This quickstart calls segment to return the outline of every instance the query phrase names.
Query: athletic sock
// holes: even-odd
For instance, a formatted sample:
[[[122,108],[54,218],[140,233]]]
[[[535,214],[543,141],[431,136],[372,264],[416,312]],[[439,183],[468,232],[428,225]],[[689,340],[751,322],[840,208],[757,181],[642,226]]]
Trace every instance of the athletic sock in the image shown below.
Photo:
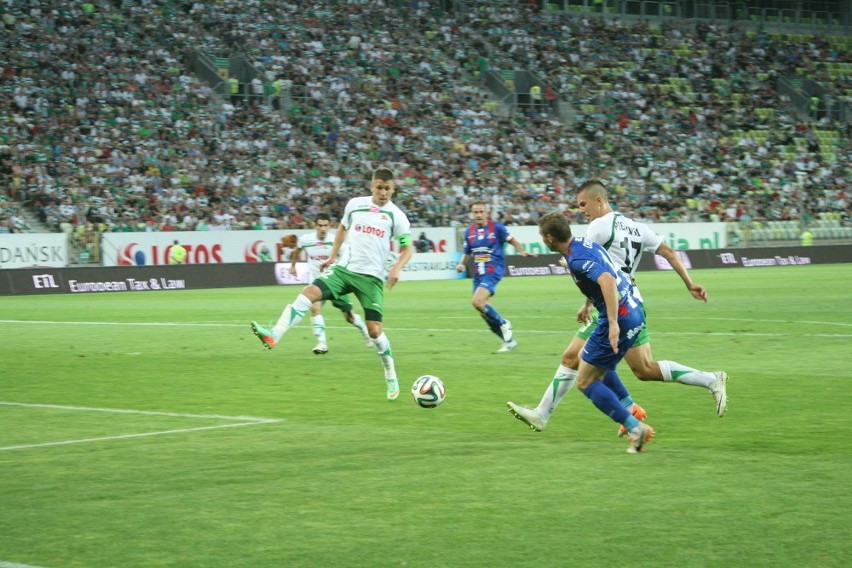
[[[494,308],[491,307],[491,304],[486,304],[484,310],[479,313],[485,321],[486,324],[493,334],[503,339],[503,331],[499,327],[503,324],[503,320]]]
[[[619,399],[621,404],[626,408],[630,408],[634,402],[629,393],[617,373],[613,370],[608,370],[605,374],[602,380],[603,384],[612,390]]]
[[[712,373],[691,368],[672,361],[658,361],[663,376],[663,380],[667,382],[676,382],[688,385],[710,388],[711,384],[716,380],[716,376]]]
[[[297,325],[303,319],[310,309],[312,303],[304,294],[299,294],[295,301],[285,308],[272,330],[278,339],[285,334],[291,328]]]
[[[322,314],[311,317],[312,332],[320,343],[326,344],[327,340],[325,330],[325,325],[324,318]]]
[[[551,416],[564,397],[573,387],[575,383],[577,375],[577,371],[569,368],[561,364],[556,372],[552,381],[544,393],[542,398],[535,410],[541,416],[547,419]]]
[[[383,366],[385,371],[385,378],[389,380],[397,378],[391,347],[389,340],[385,333],[383,331],[380,336],[374,339],[374,344],[375,344]]]
[[[491,304],[486,304],[482,314],[491,331],[503,339],[501,325],[505,323],[505,319],[495,310]]]
[[[369,337],[368,331],[364,322],[358,314],[352,313],[352,319],[353,317],[352,325],[359,329],[364,337]]]
[[[591,400],[594,405],[603,413],[615,421],[625,426],[629,430],[636,427],[636,420],[619,401],[616,395],[600,381],[594,381],[583,391],[584,395]]]

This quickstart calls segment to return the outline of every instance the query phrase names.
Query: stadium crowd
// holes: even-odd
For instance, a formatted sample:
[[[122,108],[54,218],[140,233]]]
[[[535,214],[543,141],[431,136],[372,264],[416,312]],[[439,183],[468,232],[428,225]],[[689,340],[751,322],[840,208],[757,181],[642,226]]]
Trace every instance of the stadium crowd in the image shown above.
[[[826,76],[825,62],[850,61],[850,55],[817,36],[803,41],[748,34],[735,27],[670,21],[662,25],[540,13],[523,3],[460,13],[446,13],[423,1],[399,7],[377,0],[315,1],[308,10],[297,2],[122,0],[70,3],[60,0],[17,0],[0,3],[4,34],[0,38],[0,174],[6,193],[0,206],[0,233],[27,230],[16,203],[21,201],[53,229],[82,234],[101,231],[223,230],[308,228],[319,211],[338,218],[346,201],[365,187],[367,174],[380,163],[394,166],[402,183],[395,201],[408,212],[415,227],[465,224],[471,201],[486,200],[505,224],[531,224],[554,207],[575,211],[571,189],[593,176],[609,182],[623,211],[649,221],[790,220],[832,215],[848,223],[850,164],[849,126],[830,119],[799,120],[773,86],[772,77],[803,72],[839,96],[848,91],[850,78]],[[247,53],[268,82],[279,79],[288,84],[293,103],[280,111],[255,98],[222,99],[185,67],[186,54],[194,49],[217,56]],[[524,67],[544,77],[577,112],[574,127],[543,107],[510,114],[485,91],[477,77],[487,68]]]

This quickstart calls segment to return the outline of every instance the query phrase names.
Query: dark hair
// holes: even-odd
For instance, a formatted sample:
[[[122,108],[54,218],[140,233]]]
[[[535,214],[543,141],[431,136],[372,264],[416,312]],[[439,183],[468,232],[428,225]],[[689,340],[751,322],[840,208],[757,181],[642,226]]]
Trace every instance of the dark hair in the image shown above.
[[[372,179],[375,180],[389,181],[393,181],[395,176],[393,171],[387,167],[380,167],[373,171]]]
[[[318,213],[316,216],[315,221],[331,221],[329,214],[325,213]]]
[[[547,235],[551,235],[557,242],[561,243],[569,241],[572,237],[570,222],[566,216],[561,212],[557,211],[553,211],[542,216],[538,221],[539,231],[542,236]]]
[[[601,197],[606,201],[608,198],[608,190],[602,181],[595,179],[584,182],[577,190],[577,194],[584,192],[588,192],[591,197]]]

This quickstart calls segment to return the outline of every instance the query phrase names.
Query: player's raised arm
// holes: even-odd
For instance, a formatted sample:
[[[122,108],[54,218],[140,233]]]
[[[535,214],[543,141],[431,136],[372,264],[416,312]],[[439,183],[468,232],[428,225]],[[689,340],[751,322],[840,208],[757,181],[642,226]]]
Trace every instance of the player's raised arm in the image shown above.
[[[670,246],[662,242],[655,252],[655,253],[665,258],[680,277],[686,286],[691,295],[696,299],[706,302],[708,297],[706,289],[702,286],[692,281],[687,269],[676,252]]]
[[[508,240],[509,244],[511,244],[515,249],[521,256],[536,257],[537,255],[531,252],[525,250],[520,242],[514,237],[510,236]]]

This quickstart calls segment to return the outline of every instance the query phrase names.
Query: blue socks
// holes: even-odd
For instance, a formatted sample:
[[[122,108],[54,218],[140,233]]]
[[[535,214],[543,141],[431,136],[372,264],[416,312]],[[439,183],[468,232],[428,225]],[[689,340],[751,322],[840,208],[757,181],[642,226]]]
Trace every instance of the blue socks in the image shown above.
[[[484,311],[482,315],[491,331],[502,338],[502,334],[500,327],[505,321],[499,314],[490,304],[486,304]]]
[[[614,421],[623,425],[628,431],[638,426],[638,420],[629,413],[619,400],[617,395],[613,391],[600,381],[595,381],[582,392],[602,412],[608,416]]]
[[[602,380],[603,384],[615,393],[621,403],[625,408],[629,408],[634,402],[628,391],[621,381],[617,373],[613,370],[608,370],[605,374]]]

